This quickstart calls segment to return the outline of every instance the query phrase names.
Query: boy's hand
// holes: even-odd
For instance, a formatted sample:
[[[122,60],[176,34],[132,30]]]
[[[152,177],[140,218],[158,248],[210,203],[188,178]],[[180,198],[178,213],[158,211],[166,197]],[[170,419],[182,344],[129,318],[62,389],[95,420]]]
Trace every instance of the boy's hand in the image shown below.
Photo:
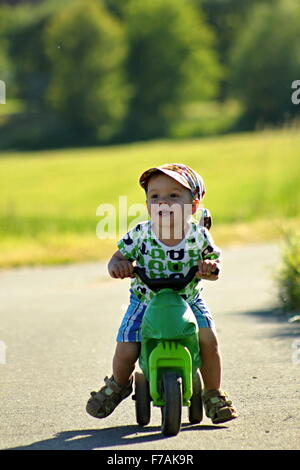
[[[134,266],[133,268],[132,262],[125,258],[119,250],[115,252],[108,264],[108,271],[111,277],[115,278],[119,278],[123,279],[124,278],[129,277],[133,278],[134,276],[133,272]]]
[[[220,269],[220,265],[218,262],[210,260],[199,260],[198,263],[198,273],[197,271],[196,275],[199,279],[210,280],[217,280],[219,276],[219,273],[214,275],[214,271],[216,271],[216,269]]]
[[[119,260],[109,264],[108,269],[110,276],[114,278],[120,278],[122,279],[128,277],[134,278],[133,270],[133,266],[131,262],[127,260]]]

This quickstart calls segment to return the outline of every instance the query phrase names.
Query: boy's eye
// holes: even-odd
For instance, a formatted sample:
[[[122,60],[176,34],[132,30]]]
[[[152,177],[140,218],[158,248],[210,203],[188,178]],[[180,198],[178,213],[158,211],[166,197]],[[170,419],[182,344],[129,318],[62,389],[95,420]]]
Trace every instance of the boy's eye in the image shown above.
[[[179,196],[179,194],[175,193],[170,193],[169,197],[173,199],[174,198],[180,197]],[[159,195],[155,193],[150,196],[151,199],[155,199],[159,198]]]

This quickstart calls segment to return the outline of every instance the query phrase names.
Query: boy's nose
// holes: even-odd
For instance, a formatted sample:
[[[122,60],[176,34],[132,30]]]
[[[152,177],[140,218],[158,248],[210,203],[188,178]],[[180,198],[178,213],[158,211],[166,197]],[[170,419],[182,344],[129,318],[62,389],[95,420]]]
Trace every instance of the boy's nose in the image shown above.
[[[170,201],[166,198],[162,198],[158,201],[158,204],[161,208],[161,206],[165,206],[170,207],[168,206],[172,205],[172,201]]]

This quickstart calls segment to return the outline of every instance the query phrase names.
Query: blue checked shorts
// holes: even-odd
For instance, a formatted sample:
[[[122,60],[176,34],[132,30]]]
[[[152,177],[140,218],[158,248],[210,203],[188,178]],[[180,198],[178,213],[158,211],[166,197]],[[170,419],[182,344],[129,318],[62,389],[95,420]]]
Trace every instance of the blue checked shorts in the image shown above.
[[[147,304],[141,303],[135,295],[131,293],[130,298],[130,303],[124,316],[116,338],[117,342],[141,342],[140,333],[140,328],[142,320]],[[189,304],[195,315],[199,328],[208,328],[215,329],[214,321],[204,301],[199,297]]]

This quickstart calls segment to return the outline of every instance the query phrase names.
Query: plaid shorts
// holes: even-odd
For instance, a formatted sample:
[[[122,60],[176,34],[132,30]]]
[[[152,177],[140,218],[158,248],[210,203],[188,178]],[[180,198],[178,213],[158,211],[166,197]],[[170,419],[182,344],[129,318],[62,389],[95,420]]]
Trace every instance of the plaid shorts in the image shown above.
[[[130,298],[130,303],[124,316],[116,338],[117,342],[141,342],[140,330],[142,319],[147,306],[147,304],[141,303],[135,295],[131,293]],[[199,328],[208,328],[215,329],[214,321],[204,301],[199,297],[189,304],[195,315]]]

